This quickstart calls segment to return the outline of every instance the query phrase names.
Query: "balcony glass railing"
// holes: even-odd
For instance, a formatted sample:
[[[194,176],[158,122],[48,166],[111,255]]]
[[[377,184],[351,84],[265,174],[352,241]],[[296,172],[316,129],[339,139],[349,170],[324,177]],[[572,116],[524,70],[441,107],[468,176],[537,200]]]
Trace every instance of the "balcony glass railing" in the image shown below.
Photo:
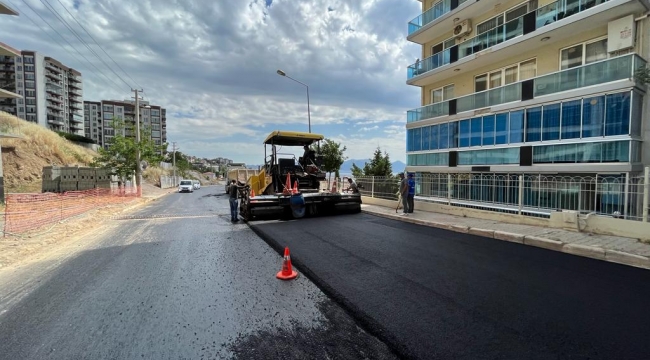
[[[465,41],[457,45],[458,47],[458,60],[517,37],[524,34],[524,15],[523,15]],[[535,13],[535,30],[539,29],[554,22],[571,16],[593,7],[607,2],[609,0],[578,0],[569,4],[564,0],[560,0],[532,11],[531,13]],[[407,70],[407,79],[411,79],[416,76],[420,75],[450,63],[450,57],[451,49],[447,49],[442,52],[425,59],[409,66]]]
[[[457,99],[457,112],[462,112],[481,108],[520,100],[521,96],[521,82],[518,82],[499,87],[465,96]]]
[[[646,65],[646,61],[636,55],[626,55],[602,61],[545,75],[535,78],[534,93],[534,97],[547,95],[555,93],[609,82],[632,77],[637,69]]]
[[[557,93],[634,77],[637,70],[646,66],[646,61],[634,53],[601,61],[533,78],[533,96],[538,97]],[[480,92],[407,111],[407,122],[411,123],[441,116],[449,115],[449,101],[456,100],[456,109],[458,113],[521,100],[521,81],[500,87]]]
[[[430,9],[426,11],[409,22],[408,27],[408,35],[410,35],[418,30],[422,27],[436,20],[442,16],[452,11],[451,5],[452,1],[450,0],[442,0],[433,5]],[[460,5],[468,0],[459,0],[457,5]]]

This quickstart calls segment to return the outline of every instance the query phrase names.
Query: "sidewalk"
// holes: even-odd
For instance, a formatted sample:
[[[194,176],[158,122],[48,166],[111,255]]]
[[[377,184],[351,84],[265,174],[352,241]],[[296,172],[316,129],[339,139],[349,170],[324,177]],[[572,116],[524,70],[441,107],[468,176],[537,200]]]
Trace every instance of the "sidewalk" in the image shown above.
[[[527,225],[511,224],[482,219],[457,216],[418,210],[407,216],[400,216],[394,209],[376,205],[362,204],[362,211],[371,214],[421,225],[447,229],[453,231],[518,243],[547,249],[641,268],[650,269],[650,245],[635,239],[623,237],[574,232],[566,230]]]

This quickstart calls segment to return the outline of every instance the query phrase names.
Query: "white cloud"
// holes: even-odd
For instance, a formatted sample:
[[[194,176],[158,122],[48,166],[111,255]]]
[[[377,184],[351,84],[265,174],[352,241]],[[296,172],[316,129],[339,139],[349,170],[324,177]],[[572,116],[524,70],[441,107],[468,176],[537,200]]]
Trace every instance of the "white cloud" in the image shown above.
[[[56,1],[48,1],[78,33],[129,85],[124,84],[105,64],[89,52],[39,0],[25,0],[106,75],[99,74],[70,47],[57,45],[49,35],[66,44],[24,4],[12,1],[22,15],[18,17],[3,17],[0,32],[7,35],[1,40],[15,47],[39,51],[81,71],[84,77],[84,98],[90,100],[131,98],[130,87],[144,87],[146,99],[168,109],[168,141],[177,141],[186,154],[209,157],[226,156],[238,161],[257,162],[256,150],[261,150],[260,140],[270,128],[307,129],[306,87],[276,74],[276,69],[282,69],[291,77],[309,85],[312,130],[331,137],[335,134],[331,124],[352,124],[362,129],[383,131],[387,136],[378,138],[375,131],[364,131],[369,135],[361,138],[340,138],[357,157],[368,158],[379,144],[396,159],[404,157],[404,127],[405,111],[419,106],[419,89],[405,85],[406,66],[419,54],[419,47],[406,41],[406,23],[419,13],[419,3],[396,0],[312,0],[308,1],[276,0],[267,8],[264,0],[234,1],[197,0],[190,2],[167,0],[143,0],[135,2],[120,0],[60,0],[63,4],[135,81],[126,76],[112,63]],[[40,31],[28,20],[28,16],[41,25],[45,31]]]

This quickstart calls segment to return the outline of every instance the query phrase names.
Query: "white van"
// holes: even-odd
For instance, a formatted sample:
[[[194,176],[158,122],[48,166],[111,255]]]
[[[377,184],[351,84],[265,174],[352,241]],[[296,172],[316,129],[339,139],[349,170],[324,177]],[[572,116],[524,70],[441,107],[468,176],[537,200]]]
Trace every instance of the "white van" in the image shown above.
[[[184,192],[188,192],[192,193],[194,189],[193,181],[191,180],[181,180],[179,186],[178,191],[179,193]]]

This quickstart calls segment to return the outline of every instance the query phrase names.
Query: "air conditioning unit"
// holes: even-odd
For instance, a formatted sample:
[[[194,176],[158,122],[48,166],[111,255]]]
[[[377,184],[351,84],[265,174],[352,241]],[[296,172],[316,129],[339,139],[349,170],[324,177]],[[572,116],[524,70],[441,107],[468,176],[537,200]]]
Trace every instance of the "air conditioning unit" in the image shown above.
[[[454,26],[453,33],[455,37],[461,37],[465,36],[471,32],[472,30],[471,24],[470,20],[462,20],[464,21],[458,23]]]

